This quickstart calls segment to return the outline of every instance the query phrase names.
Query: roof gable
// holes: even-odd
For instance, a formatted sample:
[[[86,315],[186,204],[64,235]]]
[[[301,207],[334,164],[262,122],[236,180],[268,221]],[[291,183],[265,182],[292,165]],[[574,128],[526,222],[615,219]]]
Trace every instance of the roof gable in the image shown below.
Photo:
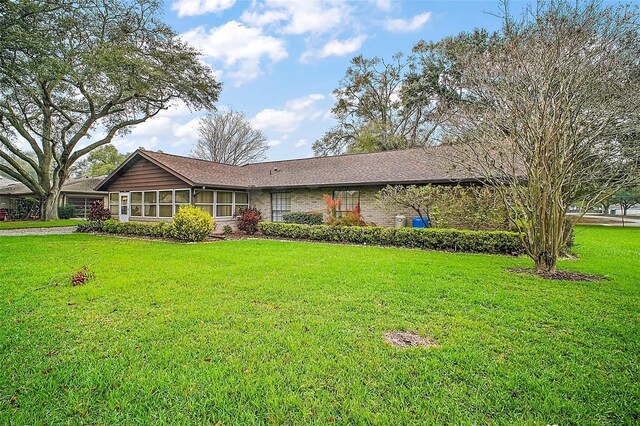
[[[170,167],[158,162],[146,155],[146,152],[140,150],[135,152],[130,156],[115,170],[97,185],[96,189],[103,191],[122,191],[136,189],[149,189],[154,188],[159,189],[191,186],[194,184],[189,179],[181,175]]]
[[[469,167],[462,167],[459,146],[442,146],[362,154],[357,154],[256,163],[240,166],[236,166],[158,152],[141,150],[137,151],[99,185],[98,189],[124,190],[135,187],[136,181],[124,179],[127,174],[131,177],[147,178],[146,186],[150,188],[154,181],[149,179],[149,171],[145,174],[131,171],[135,164],[144,160],[163,170],[167,174],[172,175],[173,181],[165,176],[166,181],[193,187],[201,186],[239,189],[266,188],[381,185],[379,184],[408,184],[477,181],[479,175],[471,171]],[[119,179],[118,185],[113,184]],[[123,181],[127,185],[120,185]]]

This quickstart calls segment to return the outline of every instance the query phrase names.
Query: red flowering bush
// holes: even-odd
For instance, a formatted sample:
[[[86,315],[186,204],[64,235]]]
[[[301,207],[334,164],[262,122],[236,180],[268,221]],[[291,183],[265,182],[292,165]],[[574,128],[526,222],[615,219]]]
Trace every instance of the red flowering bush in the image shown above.
[[[323,199],[325,203],[325,212],[328,214],[325,220],[326,224],[333,226],[367,226],[360,212],[360,206],[355,206],[352,210],[342,213],[339,211],[341,206],[342,198],[333,199],[329,194],[324,194]]]
[[[111,214],[109,210],[105,208],[103,200],[96,200],[91,203],[89,207],[89,211],[88,218],[91,221],[102,221],[110,219]]]
[[[255,206],[251,207],[247,207],[241,208],[236,216],[238,221],[238,229],[248,234],[255,234],[258,229],[258,224],[262,219],[260,210],[259,210]]]

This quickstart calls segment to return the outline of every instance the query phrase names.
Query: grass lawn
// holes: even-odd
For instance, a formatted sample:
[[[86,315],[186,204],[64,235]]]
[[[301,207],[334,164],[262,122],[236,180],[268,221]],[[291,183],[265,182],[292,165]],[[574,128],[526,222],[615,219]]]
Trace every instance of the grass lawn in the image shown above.
[[[33,228],[45,228],[54,227],[73,226],[83,221],[83,219],[66,219],[64,220],[40,221],[0,221],[0,230],[16,229]]]
[[[552,281],[505,272],[505,268],[529,266],[526,258],[432,252],[402,249],[255,240],[225,241],[206,244],[182,244],[82,235],[0,238],[0,424],[244,424],[515,424],[638,424],[640,412],[640,229],[577,227],[577,260],[560,262],[560,268],[608,276],[608,282],[585,283]],[[402,329],[431,337],[441,344],[440,348],[398,350],[384,343],[383,332]],[[65,276],[87,264],[97,277],[84,286],[42,287],[58,274]]]

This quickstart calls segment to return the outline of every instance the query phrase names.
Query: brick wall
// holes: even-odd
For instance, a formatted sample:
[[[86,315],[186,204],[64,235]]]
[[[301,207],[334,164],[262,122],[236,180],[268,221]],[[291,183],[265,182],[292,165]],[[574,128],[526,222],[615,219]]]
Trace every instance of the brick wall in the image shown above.
[[[370,223],[374,223],[379,226],[394,226],[396,214],[404,214],[408,220],[417,215],[410,211],[388,212],[376,204],[375,195],[383,186],[376,186],[374,187],[332,188],[304,189],[294,189],[283,191],[272,191],[275,192],[291,192],[291,211],[295,212],[318,211],[323,211],[325,207],[322,196],[325,194],[333,195],[333,190],[360,190],[360,196],[361,212],[366,222]],[[250,193],[250,203],[258,208],[262,213],[263,220],[267,221],[271,221],[271,190],[255,190]]]

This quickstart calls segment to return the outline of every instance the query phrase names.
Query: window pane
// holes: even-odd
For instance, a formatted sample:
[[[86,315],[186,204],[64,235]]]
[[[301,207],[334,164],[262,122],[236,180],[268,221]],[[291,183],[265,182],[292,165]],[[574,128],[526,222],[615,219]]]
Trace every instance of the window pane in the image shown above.
[[[159,191],[159,202],[162,203],[171,203],[173,202],[173,198],[172,191]]]
[[[156,217],[157,213],[157,209],[156,205],[152,204],[153,205],[145,205],[144,208],[144,216],[151,217]]]
[[[156,203],[157,199],[157,193],[154,191],[150,191],[152,192],[145,192],[144,195],[144,203],[147,204],[152,204]]]
[[[230,205],[217,205],[216,208],[216,216],[219,217],[227,217],[232,216],[232,206]]]
[[[290,212],[291,210],[291,193],[271,193],[272,215],[272,221],[277,222],[281,222],[283,213]]]
[[[175,202],[178,203],[190,203],[190,190],[176,190],[175,193]]]
[[[218,191],[217,194],[217,203],[220,204],[232,204],[232,192],[224,192]]]
[[[119,194],[117,193],[110,193],[109,195],[109,199],[112,205],[113,204],[118,204],[119,198]]]
[[[204,211],[210,215],[211,216],[213,216],[213,206],[211,205],[198,205],[196,207]]]
[[[248,204],[248,193],[236,192],[235,195],[235,203],[238,204]]]
[[[117,214],[119,208],[119,204],[110,204],[109,206],[109,210],[111,214]]]
[[[242,205],[236,204],[235,209],[235,214],[239,214],[240,210],[240,209],[248,207],[248,205]]]
[[[196,204],[213,204],[214,200],[213,191],[200,191],[195,194],[194,200]]]
[[[131,203],[134,204],[142,204],[142,192],[131,192]]]
[[[142,216],[142,205],[136,204],[132,204],[131,207],[131,216]]]
[[[353,210],[356,207],[360,205],[360,191],[333,191],[333,199],[341,199],[341,205],[339,210],[344,212]]]
[[[172,217],[172,205],[160,205],[159,208],[159,217]]]

